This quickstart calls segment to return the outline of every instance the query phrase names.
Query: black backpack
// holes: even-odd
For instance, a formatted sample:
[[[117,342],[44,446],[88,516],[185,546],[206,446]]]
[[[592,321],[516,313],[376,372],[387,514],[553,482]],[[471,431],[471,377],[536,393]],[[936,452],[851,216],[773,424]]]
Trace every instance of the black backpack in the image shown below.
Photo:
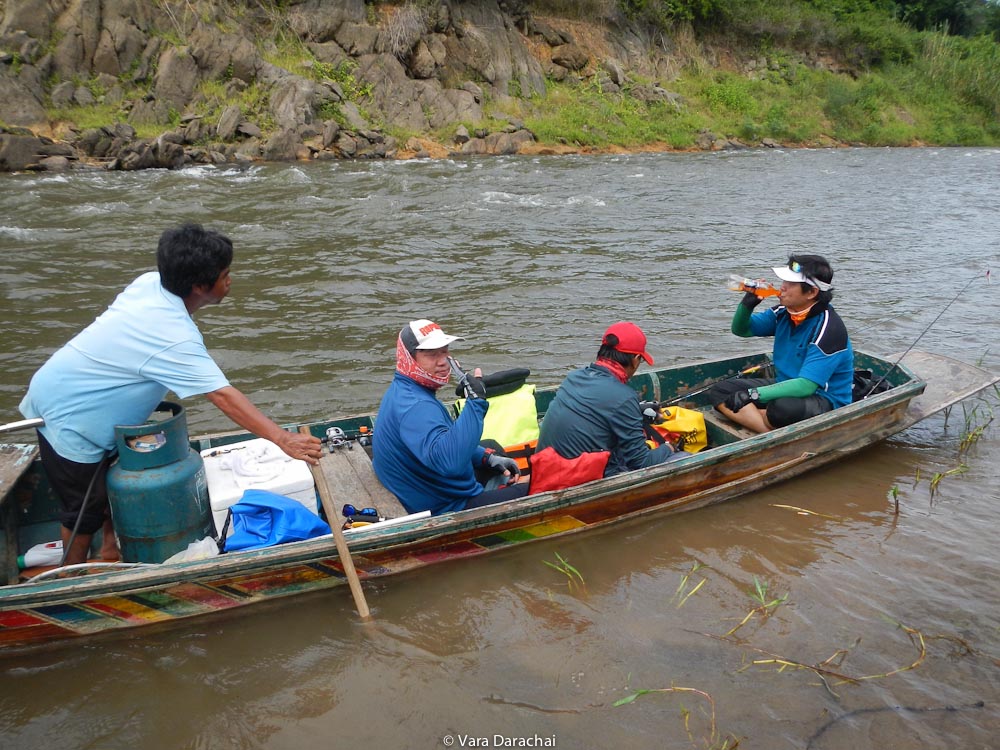
[[[856,369],[853,376],[852,393],[852,402],[860,401],[869,396],[884,392],[891,388],[890,383],[883,378],[876,378],[871,370]]]

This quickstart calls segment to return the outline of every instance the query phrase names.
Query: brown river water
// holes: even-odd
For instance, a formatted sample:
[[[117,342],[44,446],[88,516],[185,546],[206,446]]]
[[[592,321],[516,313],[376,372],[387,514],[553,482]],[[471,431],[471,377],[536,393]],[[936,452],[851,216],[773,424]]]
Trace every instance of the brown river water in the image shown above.
[[[996,523],[1000,437],[990,420],[1000,401],[991,391],[846,460],[723,505],[675,516],[645,519],[364,584],[374,621],[360,623],[346,587],[204,622],[0,659],[0,748],[413,748],[469,747],[838,749],[1000,747],[1000,524]],[[836,302],[858,349],[889,355],[913,345],[1000,371],[1000,286],[986,284],[986,269],[1000,265],[996,201],[1000,191],[1000,151],[987,149],[829,150],[257,166],[244,171],[202,168],[173,172],[0,175],[0,422],[13,421],[30,376],[51,352],[93,319],[133,277],[152,267],[157,235],[168,225],[191,219],[226,232],[237,244],[231,296],[196,316],[207,344],[231,380],[279,422],[374,410],[392,375],[395,334],[407,320],[429,316],[469,339],[454,350],[465,366],[530,367],[538,385],[555,385],[569,369],[589,362],[607,323],[630,318],[645,328],[657,365],[760,349],[727,330],[737,296],[724,287],[728,273],[764,277],[791,252],[824,253],[835,267]],[[193,434],[231,427],[204,399],[187,402]],[[782,600],[723,639],[756,607],[755,580],[765,601]],[[581,572],[582,585],[550,566],[559,555]],[[962,439],[982,424],[982,436],[965,450]]]

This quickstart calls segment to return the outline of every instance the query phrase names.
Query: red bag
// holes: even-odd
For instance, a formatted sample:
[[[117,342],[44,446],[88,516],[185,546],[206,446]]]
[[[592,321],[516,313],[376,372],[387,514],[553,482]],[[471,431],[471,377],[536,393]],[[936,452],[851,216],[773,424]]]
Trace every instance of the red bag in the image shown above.
[[[550,446],[531,455],[531,476],[528,495],[546,491],[563,489],[581,484],[595,479],[602,478],[610,457],[610,451],[584,453],[573,459],[565,459]]]

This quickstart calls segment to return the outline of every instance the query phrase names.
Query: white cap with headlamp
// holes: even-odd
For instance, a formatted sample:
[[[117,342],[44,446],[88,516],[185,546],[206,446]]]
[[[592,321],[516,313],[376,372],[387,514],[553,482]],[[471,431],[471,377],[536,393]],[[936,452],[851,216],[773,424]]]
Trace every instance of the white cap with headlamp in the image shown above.
[[[774,272],[782,281],[805,283],[822,291],[828,291],[832,289],[834,285],[809,276],[804,273],[800,264],[796,261],[792,261],[788,266],[772,267]]]

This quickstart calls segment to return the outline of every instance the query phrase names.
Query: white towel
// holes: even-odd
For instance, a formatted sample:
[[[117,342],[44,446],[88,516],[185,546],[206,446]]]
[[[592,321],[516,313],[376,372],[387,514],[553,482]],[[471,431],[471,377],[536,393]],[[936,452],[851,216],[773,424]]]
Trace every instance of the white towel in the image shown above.
[[[245,447],[224,456],[220,462],[221,467],[232,472],[235,483],[242,489],[248,489],[275,479],[285,473],[287,463],[295,460],[285,454],[276,444],[269,442],[262,442],[255,445]]]

